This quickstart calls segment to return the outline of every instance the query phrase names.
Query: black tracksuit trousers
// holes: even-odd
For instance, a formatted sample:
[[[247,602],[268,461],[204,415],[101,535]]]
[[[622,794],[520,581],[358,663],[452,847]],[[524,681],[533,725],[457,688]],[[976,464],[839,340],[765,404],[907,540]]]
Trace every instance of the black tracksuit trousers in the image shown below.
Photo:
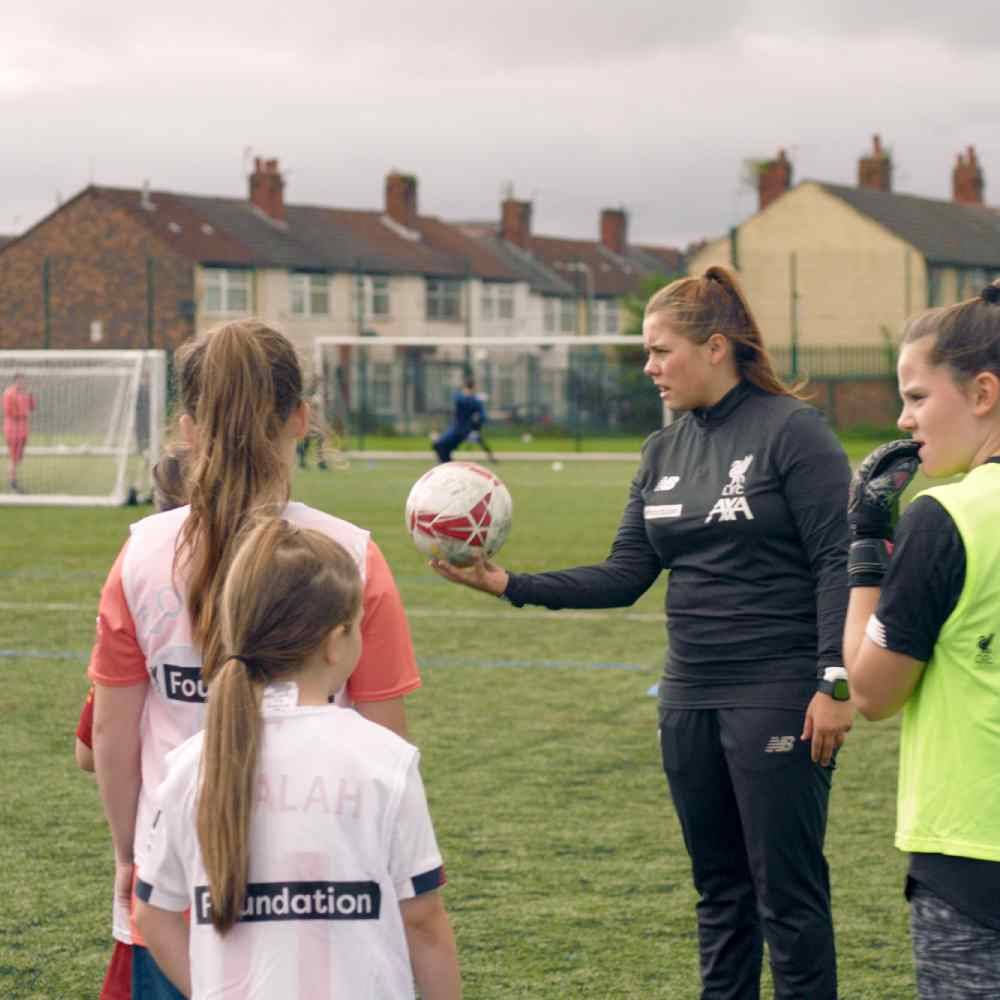
[[[776,1000],[837,1000],[837,986],[828,869],[823,850],[832,769],[811,762],[809,743],[799,739],[805,713],[786,709],[758,708],[720,708],[716,709],[666,709],[662,714],[660,732],[663,764],[692,865],[694,884],[700,898],[697,909],[703,1000],[758,1000],[764,940],[768,945]]]

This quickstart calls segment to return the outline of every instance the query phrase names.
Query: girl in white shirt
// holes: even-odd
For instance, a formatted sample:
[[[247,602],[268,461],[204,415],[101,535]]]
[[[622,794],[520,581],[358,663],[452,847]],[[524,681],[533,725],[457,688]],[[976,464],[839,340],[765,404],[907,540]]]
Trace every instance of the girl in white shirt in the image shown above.
[[[136,921],[158,965],[187,997],[388,1000],[414,997],[414,978],[423,1000],[458,1000],[461,990],[454,940],[439,890],[446,880],[419,774],[417,749],[388,730],[328,701],[352,673],[361,651],[362,586],[355,559],[329,535],[272,517],[252,527],[240,545],[226,579],[220,607],[218,652],[204,672],[211,678],[205,730],[182,744],[171,756],[138,878]]]

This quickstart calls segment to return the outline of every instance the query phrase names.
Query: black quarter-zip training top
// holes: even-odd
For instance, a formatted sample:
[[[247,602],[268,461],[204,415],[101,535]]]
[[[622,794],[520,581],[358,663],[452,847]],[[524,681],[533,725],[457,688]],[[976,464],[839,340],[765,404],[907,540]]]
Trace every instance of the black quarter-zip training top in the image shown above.
[[[792,397],[769,394],[742,381],[712,408],[690,411],[646,440],[640,463],[609,557],[603,563],[557,572],[511,575],[505,595],[514,605],[534,604],[556,609],[630,606],[652,585],[663,568],[670,571],[666,602],[669,646],[660,693],[661,705],[679,709],[739,706],[803,708],[815,692],[817,671],[842,663],[841,647],[846,606],[847,494],[851,474],[846,455],[819,410]]]

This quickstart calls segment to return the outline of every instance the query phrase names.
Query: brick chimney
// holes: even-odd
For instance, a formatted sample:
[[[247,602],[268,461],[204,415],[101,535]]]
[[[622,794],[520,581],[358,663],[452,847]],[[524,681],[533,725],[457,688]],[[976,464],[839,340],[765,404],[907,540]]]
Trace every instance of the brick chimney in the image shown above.
[[[983,204],[983,198],[984,178],[975,151],[974,147],[969,145],[965,155],[959,153],[952,175],[953,193],[953,201],[965,204]]]
[[[604,247],[622,258],[626,255],[627,243],[627,215],[624,209],[603,209],[600,216],[600,240]]]
[[[783,194],[790,188],[792,180],[792,164],[787,158],[785,149],[780,149],[777,158],[758,163],[757,183],[759,203],[759,211],[764,209]]]
[[[385,214],[395,222],[409,229],[416,227],[418,213],[417,208],[417,180],[415,176],[393,171],[386,176],[385,183]]]
[[[883,149],[879,134],[874,134],[873,139],[873,146],[872,153],[868,156],[860,158],[858,164],[858,187],[885,192],[891,192],[892,161],[887,152]]]
[[[501,211],[501,221],[500,234],[503,239],[523,249],[528,249],[531,235],[531,225],[532,205],[531,201],[519,201],[513,198],[507,198],[502,202]]]
[[[281,222],[287,221],[283,196],[284,181],[278,167],[278,160],[256,157],[254,171],[250,176],[249,191],[249,199],[252,204],[271,219]]]

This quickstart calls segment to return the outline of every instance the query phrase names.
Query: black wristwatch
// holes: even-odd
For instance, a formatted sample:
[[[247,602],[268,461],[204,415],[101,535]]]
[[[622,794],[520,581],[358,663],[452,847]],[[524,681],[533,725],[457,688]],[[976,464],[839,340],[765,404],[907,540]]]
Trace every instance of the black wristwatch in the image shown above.
[[[818,681],[817,690],[828,695],[837,701],[846,701],[850,700],[850,694],[846,669],[842,667],[830,667],[825,669]]]

